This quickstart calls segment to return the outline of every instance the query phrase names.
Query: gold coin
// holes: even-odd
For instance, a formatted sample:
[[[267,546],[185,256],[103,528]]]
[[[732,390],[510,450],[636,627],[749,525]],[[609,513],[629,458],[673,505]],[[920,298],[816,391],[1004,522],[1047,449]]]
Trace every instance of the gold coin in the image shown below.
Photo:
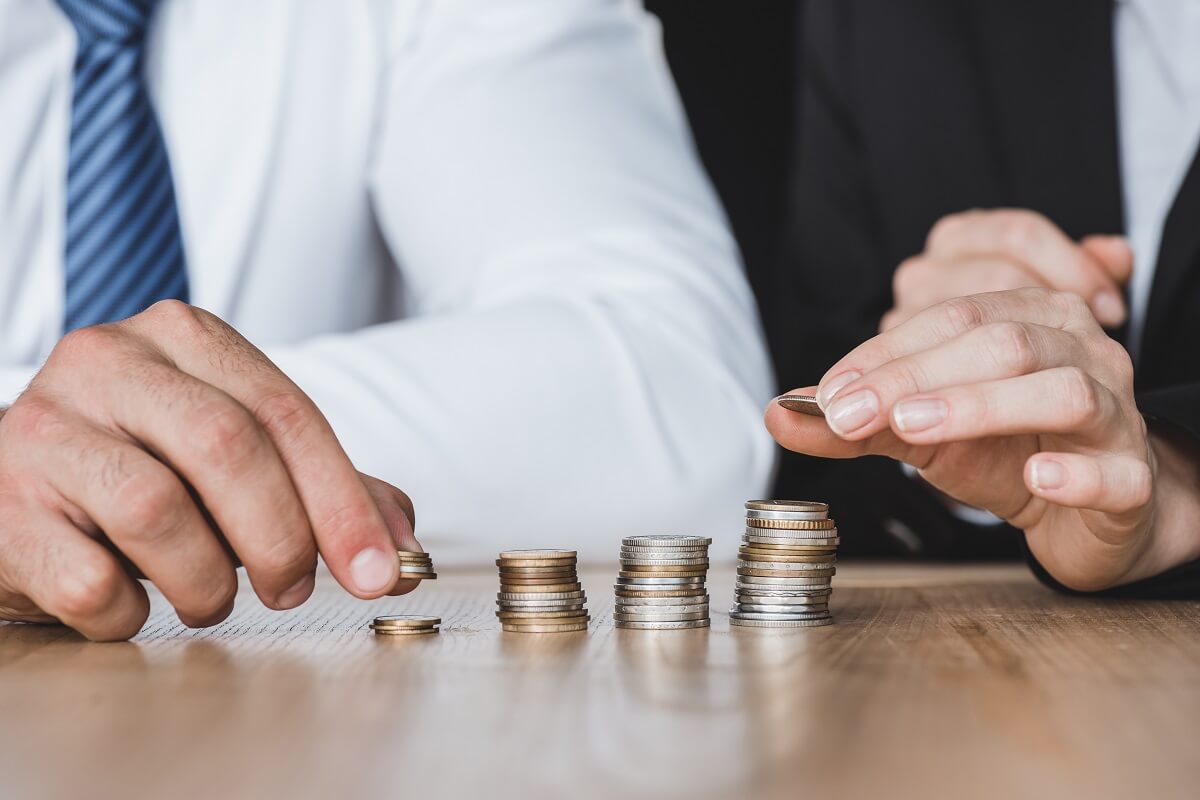
[[[573,573],[577,571],[575,565],[510,566],[502,561],[498,563],[500,574],[519,574],[532,576],[544,574]]]
[[[530,594],[553,593],[564,593],[580,591],[582,587],[580,583],[537,584],[532,586],[524,584],[512,584],[501,582],[500,591],[507,594]]]
[[[393,636],[416,636],[431,635],[439,633],[439,628],[417,629],[393,628],[370,626],[376,635]]]
[[[782,407],[788,410],[812,416],[820,417],[824,417],[824,413],[818,405],[815,397],[810,395],[794,394],[792,395],[785,395],[777,398],[776,402]]]
[[[752,577],[799,578],[810,578],[827,577],[836,574],[836,568],[831,566],[826,568],[799,571],[746,568],[737,568],[737,574]]]
[[[549,549],[527,549],[523,550],[513,550],[501,552],[498,558],[505,559],[556,559],[571,558],[573,559],[577,557],[577,551],[573,550]]]
[[[574,567],[577,562],[573,557],[569,559],[497,559],[495,562],[497,566],[508,568],[527,568],[550,567]]]
[[[618,573],[619,578],[651,578],[655,577],[668,578],[701,578],[707,575],[707,569],[693,570],[685,572],[673,572],[669,573],[629,571],[623,570]]]
[[[836,521],[832,519],[812,520],[784,520],[757,518],[746,518],[747,527],[758,529],[771,529],[817,531],[835,529]]]
[[[739,548],[739,558],[744,561],[803,563],[835,563],[836,555],[831,553],[827,554],[803,554],[789,555],[773,553],[763,557],[756,557],[755,552],[744,548]]]
[[[406,614],[400,614],[398,615],[384,615],[375,617],[373,621],[374,625],[393,627],[427,627],[433,625],[437,625],[441,623],[441,618],[429,616]]]
[[[532,633],[547,633],[584,631],[588,629],[588,617],[577,621],[560,624],[549,623],[517,624],[507,621],[502,621],[502,629],[507,632]]]
[[[508,610],[496,612],[499,618],[505,620],[528,620],[533,621],[541,619],[547,619],[580,618],[589,616],[587,610],[582,608],[577,610],[562,610],[538,612],[534,611],[518,611]]]

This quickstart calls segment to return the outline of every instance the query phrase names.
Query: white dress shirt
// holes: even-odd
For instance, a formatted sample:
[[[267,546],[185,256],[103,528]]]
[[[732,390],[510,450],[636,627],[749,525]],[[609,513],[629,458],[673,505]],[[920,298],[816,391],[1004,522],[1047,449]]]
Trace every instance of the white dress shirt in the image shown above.
[[[1200,135],[1200,0],[1118,0],[1115,13],[1116,80],[1121,172],[1127,234],[1134,253],[1134,271],[1130,286],[1130,311],[1129,348],[1136,358],[1140,344],[1164,223],[1195,153]]]
[[[504,547],[573,546],[586,558],[615,558],[622,535],[686,531],[720,536],[729,548],[739,535],[742,501],[765,492],[775,452],[760,420],[773,386],[754,308],[723,214],[698,164],[661,51],[658,27],[634,2],[600,0],[164,0],[148,35],[146,74],[171,157],[194,303],[224,318],[269,354],[323,408],[357,467],[408,490],[418,506],[418,534],[440,562],[483,561]],[[0,401],[17,395],[60,336],[63,301],[63,228],[75,31],[52,0],[0,0]]]

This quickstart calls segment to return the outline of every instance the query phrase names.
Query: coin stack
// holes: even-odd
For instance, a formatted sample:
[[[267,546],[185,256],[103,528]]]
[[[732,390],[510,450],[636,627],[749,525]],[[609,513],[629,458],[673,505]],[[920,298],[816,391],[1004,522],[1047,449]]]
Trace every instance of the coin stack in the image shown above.
[[[745,506],[747,527],[739,551],[736,585],[736,601],[730,612],[731,625],[747,627],[816,627],[833,623],[828,607],[837,546],[839,542],[834,520],[829,518],[827,504],[818,502],[774,500],[746,502]]]
[[[378,635],[393,635],[397,636],[406,635],[425,635],[438,633],[441,622],[440,617],[430,617],[415,615],[388,615],[376,617],[369,627]]]
[[[397,550],[400,563],[401,579],[413,580],[436,579],[437,575],[434,569],[430,556],[426,552]]]
[[[505,631],[535,633],[586,631],[589,618],[586,608],[586,597],[577,576],[577,552],[572,550],[514,550],[500,553],[496,563],[499,568],[500,582],[497,614]]]
[[[614,624],[617,628],[658,630],[698,628],[710,626],[709,599],[705,584],[709,564],[708,549],[712,539],[703,537],[682,535],[649,535],[623,538],[620,556],[621,567],[615,588]]]

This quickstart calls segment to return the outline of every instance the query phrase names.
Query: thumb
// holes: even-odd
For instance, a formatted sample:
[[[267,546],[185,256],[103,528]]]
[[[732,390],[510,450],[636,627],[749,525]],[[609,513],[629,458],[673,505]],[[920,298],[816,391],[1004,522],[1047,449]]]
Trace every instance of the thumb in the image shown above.
[[[360,478],[382,515],[396,548],[400,550],[425,552],[414,533],[415,515],[413,504],[405,493],[383,481],[360,472]],[[419,585],[419,581],[411,580],[400,580],[388,594],[394,596],[408,593]]]
[[[1123,236],[1103,235],[1092,235],[1081,240],[1080,245],[1085,251],[1103,266],[1107,273],[1119,284],[1123,285],[1128,282],[1132,274],[1134,254],[1127,240]]]

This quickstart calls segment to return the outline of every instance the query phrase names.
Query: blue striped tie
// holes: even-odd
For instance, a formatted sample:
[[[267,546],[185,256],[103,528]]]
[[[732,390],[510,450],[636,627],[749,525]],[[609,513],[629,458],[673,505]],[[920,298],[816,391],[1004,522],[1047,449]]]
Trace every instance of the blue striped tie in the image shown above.
[[[68,177],[65,276],[64,331],[125,318],[165,298],[187,299],[188,285],[172,179],[165,144],[142,78],[144,34],[157,0],[57,0],[77,31],[78,47],[75,65]]]

